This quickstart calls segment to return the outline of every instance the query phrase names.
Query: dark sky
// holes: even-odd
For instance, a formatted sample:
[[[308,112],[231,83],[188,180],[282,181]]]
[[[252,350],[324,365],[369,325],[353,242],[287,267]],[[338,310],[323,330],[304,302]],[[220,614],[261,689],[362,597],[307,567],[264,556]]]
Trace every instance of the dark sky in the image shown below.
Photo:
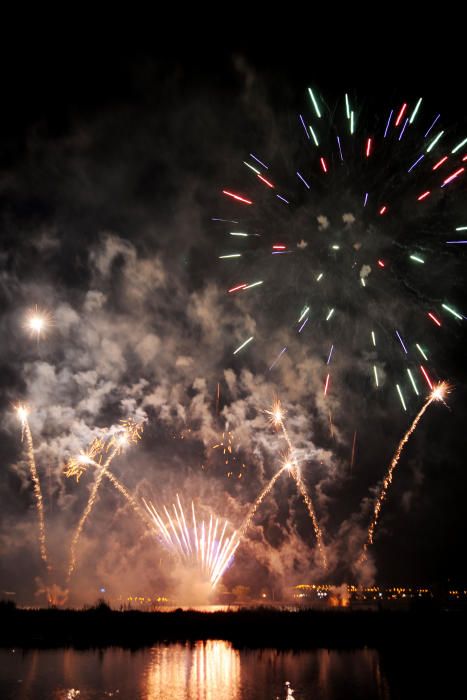
[[[465,101],[447,81],[417,80],[416,60],[406,74],[386,63],[380,76],[347,66],[341,74],[319,63],[319,52],[272,53],[244,47],[163,53],[90,41],[87,50],[72,40],[43,46],[37,41],[4,50],[0,127],[1,469],[0,591],[16,591],[18,600],[30,602],[43,585],[64,587],[69,543],[91,488],[93,475],[85,474],[78,484],[62,476],[68,456],[85,449],[96,435],[128,416],[147,420],[142,441],[115,461],[114,471],[133,493],[161,504],[172,502],[176,493],[239,524],[253,501],[279,465],[285,442],[268,427],[263,411],[278,394],[287,408],[289,431],[325,533],[332,568],[327,576],[320,573],[312,527],[292,481],[284,478],[264,504],[224,583],[283,589],[302,581],[327,580],[339,583],[359,578],[353,566],[368,525],[375,485],[381,480],[398,442],[423,402],[412,394],[405,367],[417,368],[415,342],[429,348],[432,378],[449,379],[454,386],[447,405],[432,405],[403,456],[388,498],[365,576],[387,583],[466,579],[464,556],[465,325],[441,311],[444,301],[466,313],[464,251],[445,251],[444,239],[467,220],[464,180],[442,190],[430,167],[407,176],[431,120],[439,112],[449,150],[466,136]],[[102,585],[114,596],[172,590],[184,576],[173,565],[107,483],[83,533],[69,601],[93,601]],[[13,405],[27,401],[44,497],[47,535],[53,571],[46,574],[39,557],[33,491]],[[298,113],[314,124],[306,88],[313,85],[323,105],[322,147],[331,168],[324,181],[316,153],[301,131]],[[419,119],[405,139],[381,143],[386,116],[406,100],[413,107],[420,94],[424,97]],[[227,267],[217,256],[233,250],[226,225],[211,221],[212,217],[237,220],[257,235],[245,260]],[[253,152],[271,166],[266,174],[293,202],[287,208],[242,164]],[[48,335],[37,344],[23,328],[25,313],[36,304],[53,315]],[[334,138],[346,128],[343,94],[348,92],[358,115],[356,138],[343,137],[345,161],[341,168]],[[239,449],[232,477],[213,446],[227,425]],[[225,289],[242,279],[264,279],[264,288],[241,298],[225,295]],[[226,188],[252,196],[256,205],[247,211],[220,194]],[[299,337],[295,321],[305,303],[311,306],[310,326]],[[373,134],[379,151],[368,165],[361,156],[366,137]],[[322,396],[329,345],[334,344],[329,396]],[[328,273],[323,292],[310,284],[320,263]],[[410,344],[408,363],[393,338],[397,327]],[[272,258],[269,245],[284,242],[295,255]],[[330,331],[322,316],[335,300],[336,324]],[[427,258],[422,272],[406,261],[413,251]],[[233,357],[233,350],[251,334],[256,339],[249,349]],[[394,386],[400,381],[409,404],[404,414]],[[376,194],[369,210],[362,211],[362,195],[368,189]],[[423,211],[415,198],[426,189],[434,190]],[[295,177],[297,169],[311,179],[310,195]],[[378,276],[377,257],[390,261],[387,277]],[[443,319],[441,330],[425,319],[430,309]],[[285,344],[289,349],[273,372],[267,369]],[[375,392],[371,365],[379,367],[382,386]],[[387,219],[378,216],[377,203],[391,202]],[[380,340],[375,356],[368,331],[374,327]],[[339,241],[343,257],[329,254],[329,243]],[[364,298],[359,282],[367,273],[369,292]],[[449,151],[437,145],[431,165]],[[354,465],[349,464],[355,430],[357,435]],[[217,383],[221,385],[220,415],[216,410]],[[418,371],[417,382],[422,395],[426,388]],[[238,480],[240,463],[248,465]],[[335,428],[330,436],[329,411]]]

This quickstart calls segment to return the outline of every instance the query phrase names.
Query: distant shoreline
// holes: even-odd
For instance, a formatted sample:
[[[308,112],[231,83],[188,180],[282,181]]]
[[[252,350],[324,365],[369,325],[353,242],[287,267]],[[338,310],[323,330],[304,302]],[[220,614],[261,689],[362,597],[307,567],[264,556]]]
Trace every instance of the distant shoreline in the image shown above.
[[[104,605],[86,610],[34,609],[18,609],[13,606],[0,605],[0,648],[40,648],[69,647],[82,648],[116,646],[131,648],[145,647],[155,643],[188,642],[211,639],[220,639],[232,642],[237,647],[270,647],[290,649],[325,648],[332,649],[381,648],[396,644],[400,646],[429,645],[435,640],[439,643],[448,644],[463,637],[467,621],[467,610],[448,611],[439,609],[403,611],[378,611],[317,610],[283,611],[265,608],[241,609],[235,612],[207,612],[187,611],[161,612],[115,611]]]

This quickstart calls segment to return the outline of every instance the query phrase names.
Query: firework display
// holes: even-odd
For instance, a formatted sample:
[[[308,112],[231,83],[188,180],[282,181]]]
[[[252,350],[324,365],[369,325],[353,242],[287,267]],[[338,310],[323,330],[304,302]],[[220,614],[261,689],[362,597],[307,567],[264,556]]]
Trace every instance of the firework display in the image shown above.
[[[232,355],[247,353],[256,342],[266,367],[274,376],[286,356],[293,362],[298,342],[322,360],[323,396],[329,399],[350,371],[357,375],[365,395],[385,389],[405,413],[420,402],[420,381],[431,387],[446,371],[436,363],[436,344],[453,334],[465,317],[448,295],[459,293],[443,274],[439,289],[433,292],[433,276],[440,263],[452,272],[459,262],[453,249],[466,241],[453,239],[467,227],[446,209],[446,201],[451,201],[464,178],[467,141],[445,126],[440,114],[433,115],[421,97],[371,114],[357,98],[346,94],[335,104],[328,105],[324,96],[309,87],[302,112],[296,117],[296,129],[302,137],[296,152],[290,144],[286,169],[278,157],[275,162],[251,152],[242,164],[247,167],[241,194],[233,194],[228,187],[220,192],[235,215],[235,225],[227,218],[213,220],[221,232],[218,260],[234,312],[256,319],[256,333],[232,342]],[[264,322],[272,317],[277,321],[277,334],[290,339],[275,349],[270,343],[271,328]],[[405,303],[395,303],[395,298],[403,298]]]
[[[159,513],[152,503],[144,503],[154,523],[154,528],[162,543],[182,562],[187,566],[196,568],[209,580],[213,589],[229,565],[240,542],[239,535],[235,530],[229,537],[226,533],[228,524],[226,519],[223,524],[211,515],[208,524],[203,519],[200,523],[197,519],[194,504],[191,504],[191,517],[185,515],[180,499],[177,493],[176,504],[172,504],[173,516],[164,505],[163,513]]]
[[[451,205],[465,181],[467,142],[419,97],[370,110],[350,92],[330,106],[320,91],[309,87],[303,109],[296,116],[288,151],[272,147],[272,153],[253,152],[231,165],[216,195],[221,215],[210,221],[208,259],[217,263],[201,291],[195,252],[183,259],[196,281],[172,315],[169,298],[177,299],[179,280],[167,282],[172,270],[145,258],[138,268],[138,250],[111,236],[102,248],[89,254],[94,277],[78,313],[67,300],[49,311],[52,295],[34,297],[45,302],[14,322],[22,336],[30,334],[23,364],[26,404],[16,405],[17,388],[12,400],[21,428],[28,468],[21,463],[16,471],[34,496],[41,567],[56,574],[52,527],[45,528],[54,502],[61,503],[60,524],[69,529],[62,583],[78,586],[77,561],[89,524],[103,482],[110,482],[152,538],[154,550],[168,551],[172,568],[219,591],[221,579],[249,556],[246,538],[254,549],[253,524],[273,530],[277,550],[287,538],[305,547],[309,576],[335,575],[340,565],[361,581],[392,484],[405,449],[432,404],[444,402],[452,387],[447,383],[450,340],[460,338],[465,320],[458,272],[465,252],[467,223]],[[381,422],[394,444],[405,429],[388,467],[373,459],[380,445],[367,450],[367,432],[354,401],[362,401],[362,415]],[[345,523],[356,524],[353,537],[330,521],[331,508],[350,483],[361,502]],[[283,476],[295,495],[277,498],[277,523],[260,522],[260,508]],[[123,477],[112,472],[114,460],[142,439],[145,424],[144,443],[122,462]],[[43,464],[54,451],[59,472],[44,483]],[[146,466],[144,475],[131,490],[132,459]],[[296,494],[309,534],[293,525]],[[362,460],[376,465],[360,489],[358,467]],[[194,353],[199,337],[208,344],[220,346]],[[345,562],[338,562],[345,536],[350,543]],[[128,321],[138,303],[140,316],[134,326]],[[55,344],[56,363],[48,362],[49,345]],[[375,497],[368,506],[368,486],[375,483]],[[58,584],[41,581],[41,590],[51,591]],[[67,414],[70,385],[75,406]],[[170,337],[169,322],[183,327]],[[133,543],[138,538],[131,530],[124,535]],[[217,363],[209,376],[208,362]]]

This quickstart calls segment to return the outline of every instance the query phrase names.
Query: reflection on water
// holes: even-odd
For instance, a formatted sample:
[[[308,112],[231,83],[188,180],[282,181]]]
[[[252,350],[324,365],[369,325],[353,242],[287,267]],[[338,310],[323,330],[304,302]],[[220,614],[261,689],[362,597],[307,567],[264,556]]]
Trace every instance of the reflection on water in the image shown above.
[[[148,670],[142,680],[142,691],[140,697],[146,700],[158,700],[164,698],[186,698],[200,700],[240,700],[240,653],[228,642],[217,640],[209,640],[205,642],[198,642],[192,646],[188,645],[158,646],[151,649],[151,659]]]
[[[443,647],[430,645],[422,650],[411,647],[409,652],[391,648],[381,652],[369,649],[346,651],[329,650],[283,651],[272,649],[236,649],[227,641],[211,640],[197,643],[159,644],[135,651],[118,648],[80,651],[72,649],[60,650],[0,650],[0,700],[7,700],[177,700],[286,700],[375,700],[458,697],[448,689],[462,683],[463,666],[452,655],[443,653]]]

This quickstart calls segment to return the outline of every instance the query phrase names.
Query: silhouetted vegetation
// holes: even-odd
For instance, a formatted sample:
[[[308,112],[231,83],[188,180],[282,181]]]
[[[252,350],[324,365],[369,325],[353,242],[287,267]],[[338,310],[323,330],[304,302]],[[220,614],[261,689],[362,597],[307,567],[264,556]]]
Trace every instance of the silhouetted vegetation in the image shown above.
[[[441,610],[385,611],[309,610],[293,611],[261,608],[209,613],[195,611],[151,612],[111,610],[106,601],[100,601],[95,607],[83,610],[39,609],[20,609],[8,603],[0,603],[0,646],[40,647],[73,646],[80,648],[115,645],[133,648],[149,645],[158,641],[191,641],[207,639],[226,639],[241,647],[316,648],[352,648],[367,647],[383,648],[396,644],[410,646],[430,643],[435,637],[446,640],[459,638],[463,634],[467,618],[467,611],[448,612]]]

